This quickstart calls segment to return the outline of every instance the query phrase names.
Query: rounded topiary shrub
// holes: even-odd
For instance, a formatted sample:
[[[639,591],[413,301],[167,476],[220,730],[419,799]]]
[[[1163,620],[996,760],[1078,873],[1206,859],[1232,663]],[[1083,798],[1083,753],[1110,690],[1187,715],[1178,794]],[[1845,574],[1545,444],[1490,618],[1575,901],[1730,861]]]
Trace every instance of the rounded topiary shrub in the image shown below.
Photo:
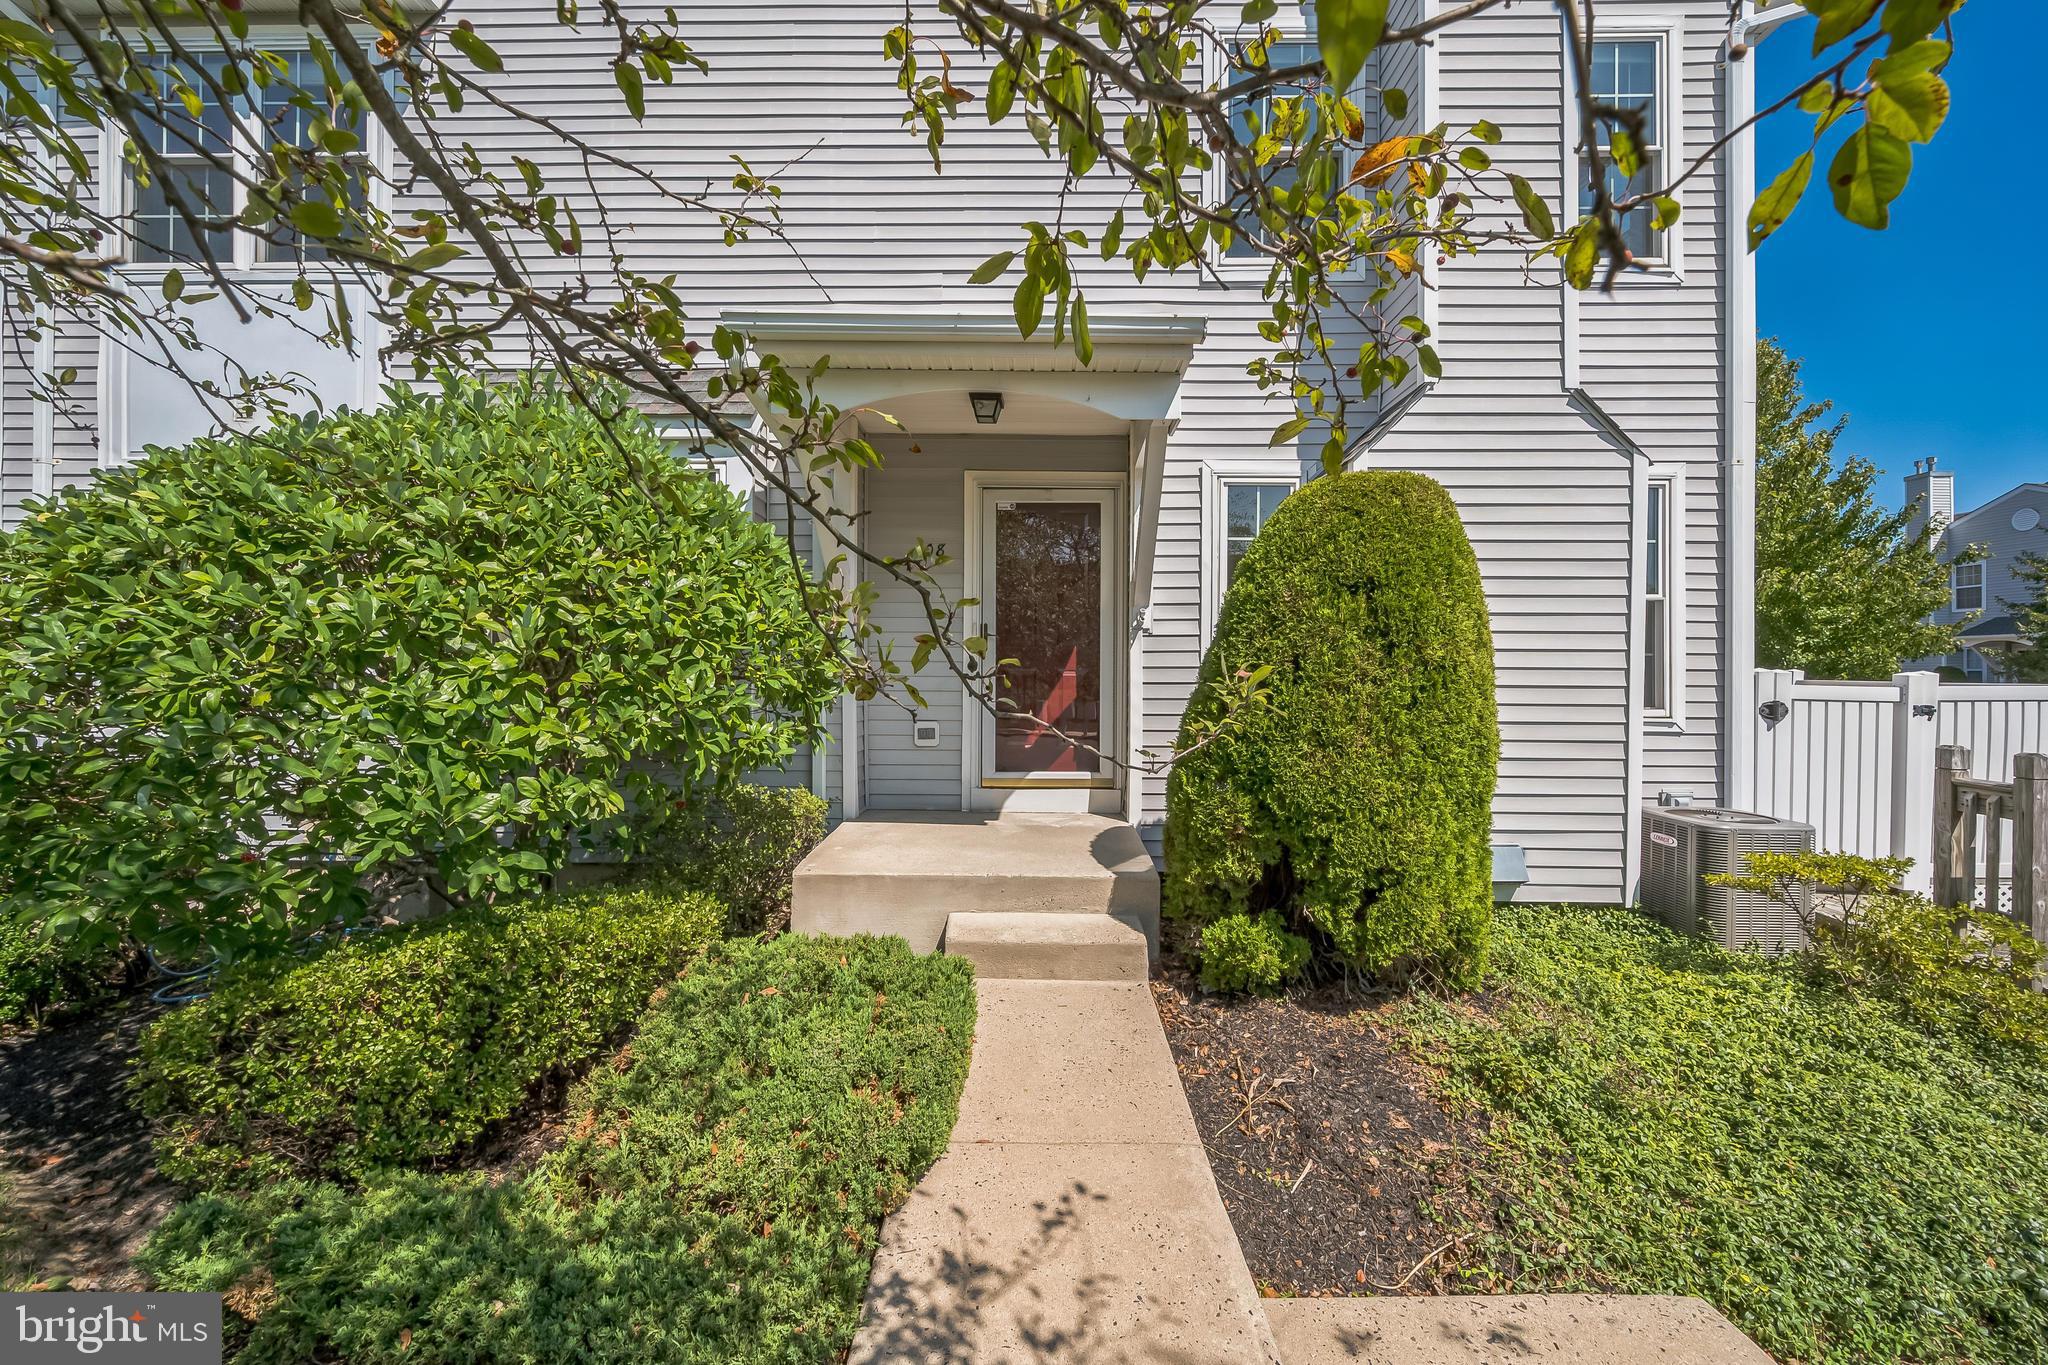
[[[1324,476],[1287,498],[1249,548],[1236,573],[1182,727],[1181,750],[1223,730],[1177,763],[1168,786],[1165,904],[1168,915],[1200,925],[1275,910],[1322,955],[1367,972],[1424,967],[1459,985],[1476,980],[1484,955],[1491,908],[1490,811],[1498,753],[1491,638],[1479,569],[1454,505],[1441,486],[1418,474],[1373,471]],[[1233,678],[1267,667],[1262,699],[1232,708]]]

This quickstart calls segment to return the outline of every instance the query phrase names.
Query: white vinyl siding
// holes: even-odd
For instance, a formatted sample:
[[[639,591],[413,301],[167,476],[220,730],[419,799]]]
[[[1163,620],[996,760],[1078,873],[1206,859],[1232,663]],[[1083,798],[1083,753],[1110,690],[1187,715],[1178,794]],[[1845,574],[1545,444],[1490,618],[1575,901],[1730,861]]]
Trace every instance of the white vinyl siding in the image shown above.
[[[1488,591],[1497,660],[1503,753],[1495,807],[1498,839],[1525,847],[1532,875],[1523,899],[1616,900],[1624,894],[1625,834],[1641,794],[1677,787],[1709,800],[1719,792],[1722,507],[1720,178],[1710,171],[1686,186],[1684,280],[1668,272],[1576,301],[1579,381],[1628,436],[1606,433],[1565,390],[1565,300],[1549,262],[1531,284],[1517,252],[1493,248],[1402,283],[1380,307],[1390,321],[1413,312],[1433,322],[1447,377],[1432,387],[1417,372],[1372,407],[1382,414],[1419,397],[1363,462],[1421,470],[1445,482],[1466,520]],[[942,176],[911,129],[880,37],[904,17],[900,0],[862,0],[783,11],[768,25],[756,0],[713,0],[687,9],[689,40],[711,69],[649,90],[644,124],[622,110],[603,42],[563,36],[550,0],[462,7],[505,61],[504,94],[679,186],[726,185],[734,152],[777,175],[786,241],[764,233],[728,249],[716,221],[683,213],[614,166],[590,166],[638,270],[676,275],[695,326],[737,309],[868,307],[900,313],[1008,313],[1015,275],[979,288],[965,281],[986,257],[1020,244],[1019,223],[1049,219],[1064,179],[1017,123],[991,129],[972,102],[946,136]],[[1320,434],[1268,448],[1292,400],[1259,390],[1245,372],[1270,309],[1243,271],[1221,284],[1156,274],[1139,286],[1124,265],[1078,251],[1074,262],[1095,318],[1146,310],[1203,316],[1209,330],[1183,376],[1164,466],[1151,603],[1138,640],[1143,664],[1134,743],[1170,750],[1206,646],[1218,579],[1207,486],[1218,476],[1291,483],[1316,470]],[[1409,97],[1404,120],[1364,103],[1379,137],[1490,118],[1504,129],[1497,161],[1527,176],[1562,218],[1568,211],[1560,24],[1553,6],[1500,6],[1416,46],[1378,52],[1361,85],[1398,85]],[[1685,470],[1683,551],[1673,571],[1686,590],[1675,660],[1685,680],[1683,730],[1643,736],[1641,791],[1628,790],[1634,481],[1644,460]],[[950,449],[972,437],[882,441],[887,463],[862,478],[863,535],[873,551],[902,551],[919,534],[959,544],[963,471],[995,457]],[[959,750],[913,748],[907,710],[878,700],[860,708],[866,806],[958,808]],[[1683,0],[1629,11],[1679,14],[1674,139],[1699,148],[1717,137],[1726,0]],[[500,165],[515,151],[534,156],[562,194],[581,197],[585,166],[475,101],[445,132]],[[1126,442],[1086,437],[1010,455],[1049,468],[1125,468]],[[1113,175],[1092,174],[1066,195],[1063,222],[1093,234],[1128,197]],[[898,635],[902,659],[925,622],[886,588],[876,617]],[[929,712],[958,746],[960,693],[927,671]],[[1143,778],[1138,825],[1156,851],[1164,815],[1164,776]],[[954,81],[980,96],[989,58],[949,43]],[[11,401],[4,414],[8,496],[19,476],[14,436],[26,423]],[[96,451],[66,439],[60,476],[95,467]],[[836,743],[821,757],[836,797],[847,756]],[[1389,22],[1412,23],[1435,7],[1395,0]],[[580,264],[550,261],[541,283],[569,284]],[[908,375],[906,392],[950,386],[945,375]],[[943,20],[918,0],[918,23],[937,35]],[[97,374],[89,340],[82,375]]]

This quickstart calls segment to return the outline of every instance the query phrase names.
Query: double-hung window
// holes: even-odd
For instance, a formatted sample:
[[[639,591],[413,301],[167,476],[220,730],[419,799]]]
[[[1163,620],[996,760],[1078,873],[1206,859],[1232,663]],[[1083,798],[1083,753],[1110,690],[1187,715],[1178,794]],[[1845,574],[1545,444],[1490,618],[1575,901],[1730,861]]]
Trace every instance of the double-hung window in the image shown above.
[[[1672,575],[1671,552],[1671,480],[1654,478],[1648,482],[1644,537],[1644,570],[1643,657],[1645,713],[1652,715],[1669,715],[1671,708],[1671,677],[1673,662],[1670,586]]]
[[[1984,608],[1984,566],[1981,561],[1955,564],[1951,572],[1952,598],[1953,609],[1960,611],[1978,611]]]
[[[1202,590],[1202,623],[1205,640],[1213,630],[1225,595],[1249,547],[1285,498],[1299,486],[1299,479],[1290,472],[1282,472],[1250,462],[1236,467],[1205,466],[1203,496],[1206,541]]]
[[[139,124],[148,157],[138,148],[133,156],[131,214],[134,259],[146,263],[198,257],[202,249],[193,232],[194,222],[231,218],[238,210],[235,180],[229,167],[235,162],[233,120],[217,89],[220,66],[216,63],[203,75],[184,81],[167,70],[157,73],[164,94],[145,110]],[[214,242],[215,251],[230,239]]]
[[[1601,152],[1600,166],[1610,200],[1616,202],[1655,189],[1663,183],[1668,138],[1665,127],[1668,99],[1664,87],[1665,59],[1663,37],[1627,37],[1593,42],[1590,93],[1597,105],[1639,116],[1639,127],[1629,128],[1638,160],[1634,175],[1624,175],[1612,156],[1615,128],[1620,125],[1612,113],[1599,118],[1595,131]],[[1665,232],[1656,228],[1654,207],[1646,203],[1624,213],[1617,222],[1630,254],[1639,262],[1660,261],[1666,257]],[[1581,189],[1581,216],[1591,215],[1595,200],[1590,164]]]
[[[1320,73],[1305,74],[1241,95],[1230,96],[1227,104],[1235,140],[1240,147],[1255,148],[1260,138],[1275,134],[1278,102],[1307,96],[1320,81]],[[1310,66],[1320,61],[1320,47],[1311,39],[1274,41],[1265,48],[1267,66],[1257,69],[1232,68],[1227,72],[1226,89],[1244,86],[1271,73]],[[1246,258],[1257,254],[1251,239],[1262,230],[1255,204],[1245,200],[1253,185],[1232,167],[1226,190],[1239,208],[1237,229],[1225,258]],[[1257,172],[1262,183],[1273,189],[1292,189],[1297,171],[1287,162],[1284,144],[1291,139],[1282,136],[1283,149]]]
[[[201,222],[232,219],[247,209],[252,190],[244,181],[264,181],[272,174],[274,146],[313,148],[317,134],[331,128],[341,134],[325,148],[331,153],[354,139],[341,214],[362,201],[366,183],[365,120],[346,104],[329,99],[320,65],[306,49],[267,49],[266,81],[252,81],[246,94],[224,94],[217,61],[204,74],[160,72],[166,96],[141,124],[151,158],[131,149],[129,187],[134,257],[138,262],[163,263],[202,255],[187,214]],[[254,240],[241,233],[209,243],[225,266],[324,258],[327,246],[307,243],[289,226],[287,207],[267,230],[272,240]],[[327,185],[298,182],[293,187],[305,199],[329,200]]]

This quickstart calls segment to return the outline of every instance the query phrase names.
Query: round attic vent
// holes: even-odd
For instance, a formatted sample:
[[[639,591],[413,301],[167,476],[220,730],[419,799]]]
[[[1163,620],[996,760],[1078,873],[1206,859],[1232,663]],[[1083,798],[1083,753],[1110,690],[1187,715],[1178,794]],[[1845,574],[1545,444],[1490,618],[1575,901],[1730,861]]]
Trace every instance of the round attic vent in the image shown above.
[[[2033,530],[2041,524],[2041,513],[2033,508],[2022,508],[2012,513],[2011,522],[2013,529],[2024,532]]]

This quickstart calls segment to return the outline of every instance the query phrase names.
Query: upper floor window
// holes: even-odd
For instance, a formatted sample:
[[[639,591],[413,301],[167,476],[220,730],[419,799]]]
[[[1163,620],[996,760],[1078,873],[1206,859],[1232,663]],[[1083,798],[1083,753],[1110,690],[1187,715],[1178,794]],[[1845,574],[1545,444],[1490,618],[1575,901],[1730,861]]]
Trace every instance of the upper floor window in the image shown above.
[[[1953,565],[1951,573],[1953,609],[1960,611],[1980,611],[1984,604],[1984,566],[1980,561]]]
[[[235,169],[252,178],[268,173],[273,144],[309,148],[326,132],[325,151],[361,154],[365,120],[346,104],[325,100],[325,76],[309,51],[270,51],[269,80],[254,84],[246,96],[224,95],[218,61],[209,61],[202,74],[161,72],[165,98],[140,121],[152,158],[131,157],[130,206],[136,261],[162,263],[201,255],[201,247],[180,205],[199,221],[232,219],[247,208],[251,191],[236,178]],[[329,253],[324,244],[309,245],[281,219],[269,228],[272,238],[253,243],[255,261],[319,260]],[[361,174],[350,174],[345,197],[350,204],[360,202],[365,183]],[[240,248],[241,242],[224,239],[211,245],[227,265],[226,251]],[[313,198],[328,199],[326,187],[299,184],[299,192]],[[160,159],[163,173],[151,161]]]
[[[1205,641],[1212,633],[1225,597],[1251,544],[1287,496],[1300,485],[1293,466],[1254,459],[1240,464],[1204,464],[1201,504],[1203,542],[1200,604],[1201,628]]]
[[[182,204],[193,220],[227,219],[238,211],[235,181],[230,169],[234,147],[233,120],[216,87],[220,68],[216,62],[199,78],[185,82],[166,69],[158,73],[162,96],[141,112],[138,121],[146,149],[155,156],[146,158],[138,151],[133,161],[131,211],[134,259],[149,262],[189,259],[201,253],[191,222],[177,207]]]
[[[1228,108],[1236,141],[1243,147],[1255,147],[1261,137],[1276,134],[1276,117],[1282,102],[1311,94],[1321,80],[1320,70],[1300,70],[1320,63],[1320,47],[1310,39],[1275,41],[1266,47],[1266,66],[1255,70],[1233,67],[1228,74],[1227,87],[1241,87],[1275,73],[1299,70],[1298,75],[1228,99]],[[1246,258],[1258,254],[1252,239],[1261,229],[1256,209],[1246,205],[1239,210],[1237,230],[1225,255],[1229,258]],[[1288,189],[1295,185],[1297,173],[1282,151],[1258,170],[1260,181],[1271,188]],[[1250,188],[1250,182],[1232,166],[1226,190],[1234,202]]]
[[[1662,37],[1597,40],[1593,44],[1590,93],[1596,102],[1611,109],[1640,113],[1640,135],[1635,137],[1638,163],[1633,176],[1624,175],[1611,156],[1615,124],[1610,118],[1601,120],[1595,128],[1602,154],[1601,167],[1610,200],[1616,201],[1657,188],[1663,183],[1667,136],[1664,126],[1667,100],[1663,88],[1664,57]],[[1639,263],[1660,260],[1665,254],[1664,233],[1656,227],[1654,209],[1645,203],[1620,216],[1619,227],[1629,251]],[[1594,197],[1590,168],[1581,191],[1581,216],[1592,213]]]
[[[1645,713],[1652,716],[1669,716],[1673,710],[1673,680],[1675,664],[1674,615],[1672,609],[1674,480],[1655,477],[1648,482],[1644,524],[1643,696]]]

